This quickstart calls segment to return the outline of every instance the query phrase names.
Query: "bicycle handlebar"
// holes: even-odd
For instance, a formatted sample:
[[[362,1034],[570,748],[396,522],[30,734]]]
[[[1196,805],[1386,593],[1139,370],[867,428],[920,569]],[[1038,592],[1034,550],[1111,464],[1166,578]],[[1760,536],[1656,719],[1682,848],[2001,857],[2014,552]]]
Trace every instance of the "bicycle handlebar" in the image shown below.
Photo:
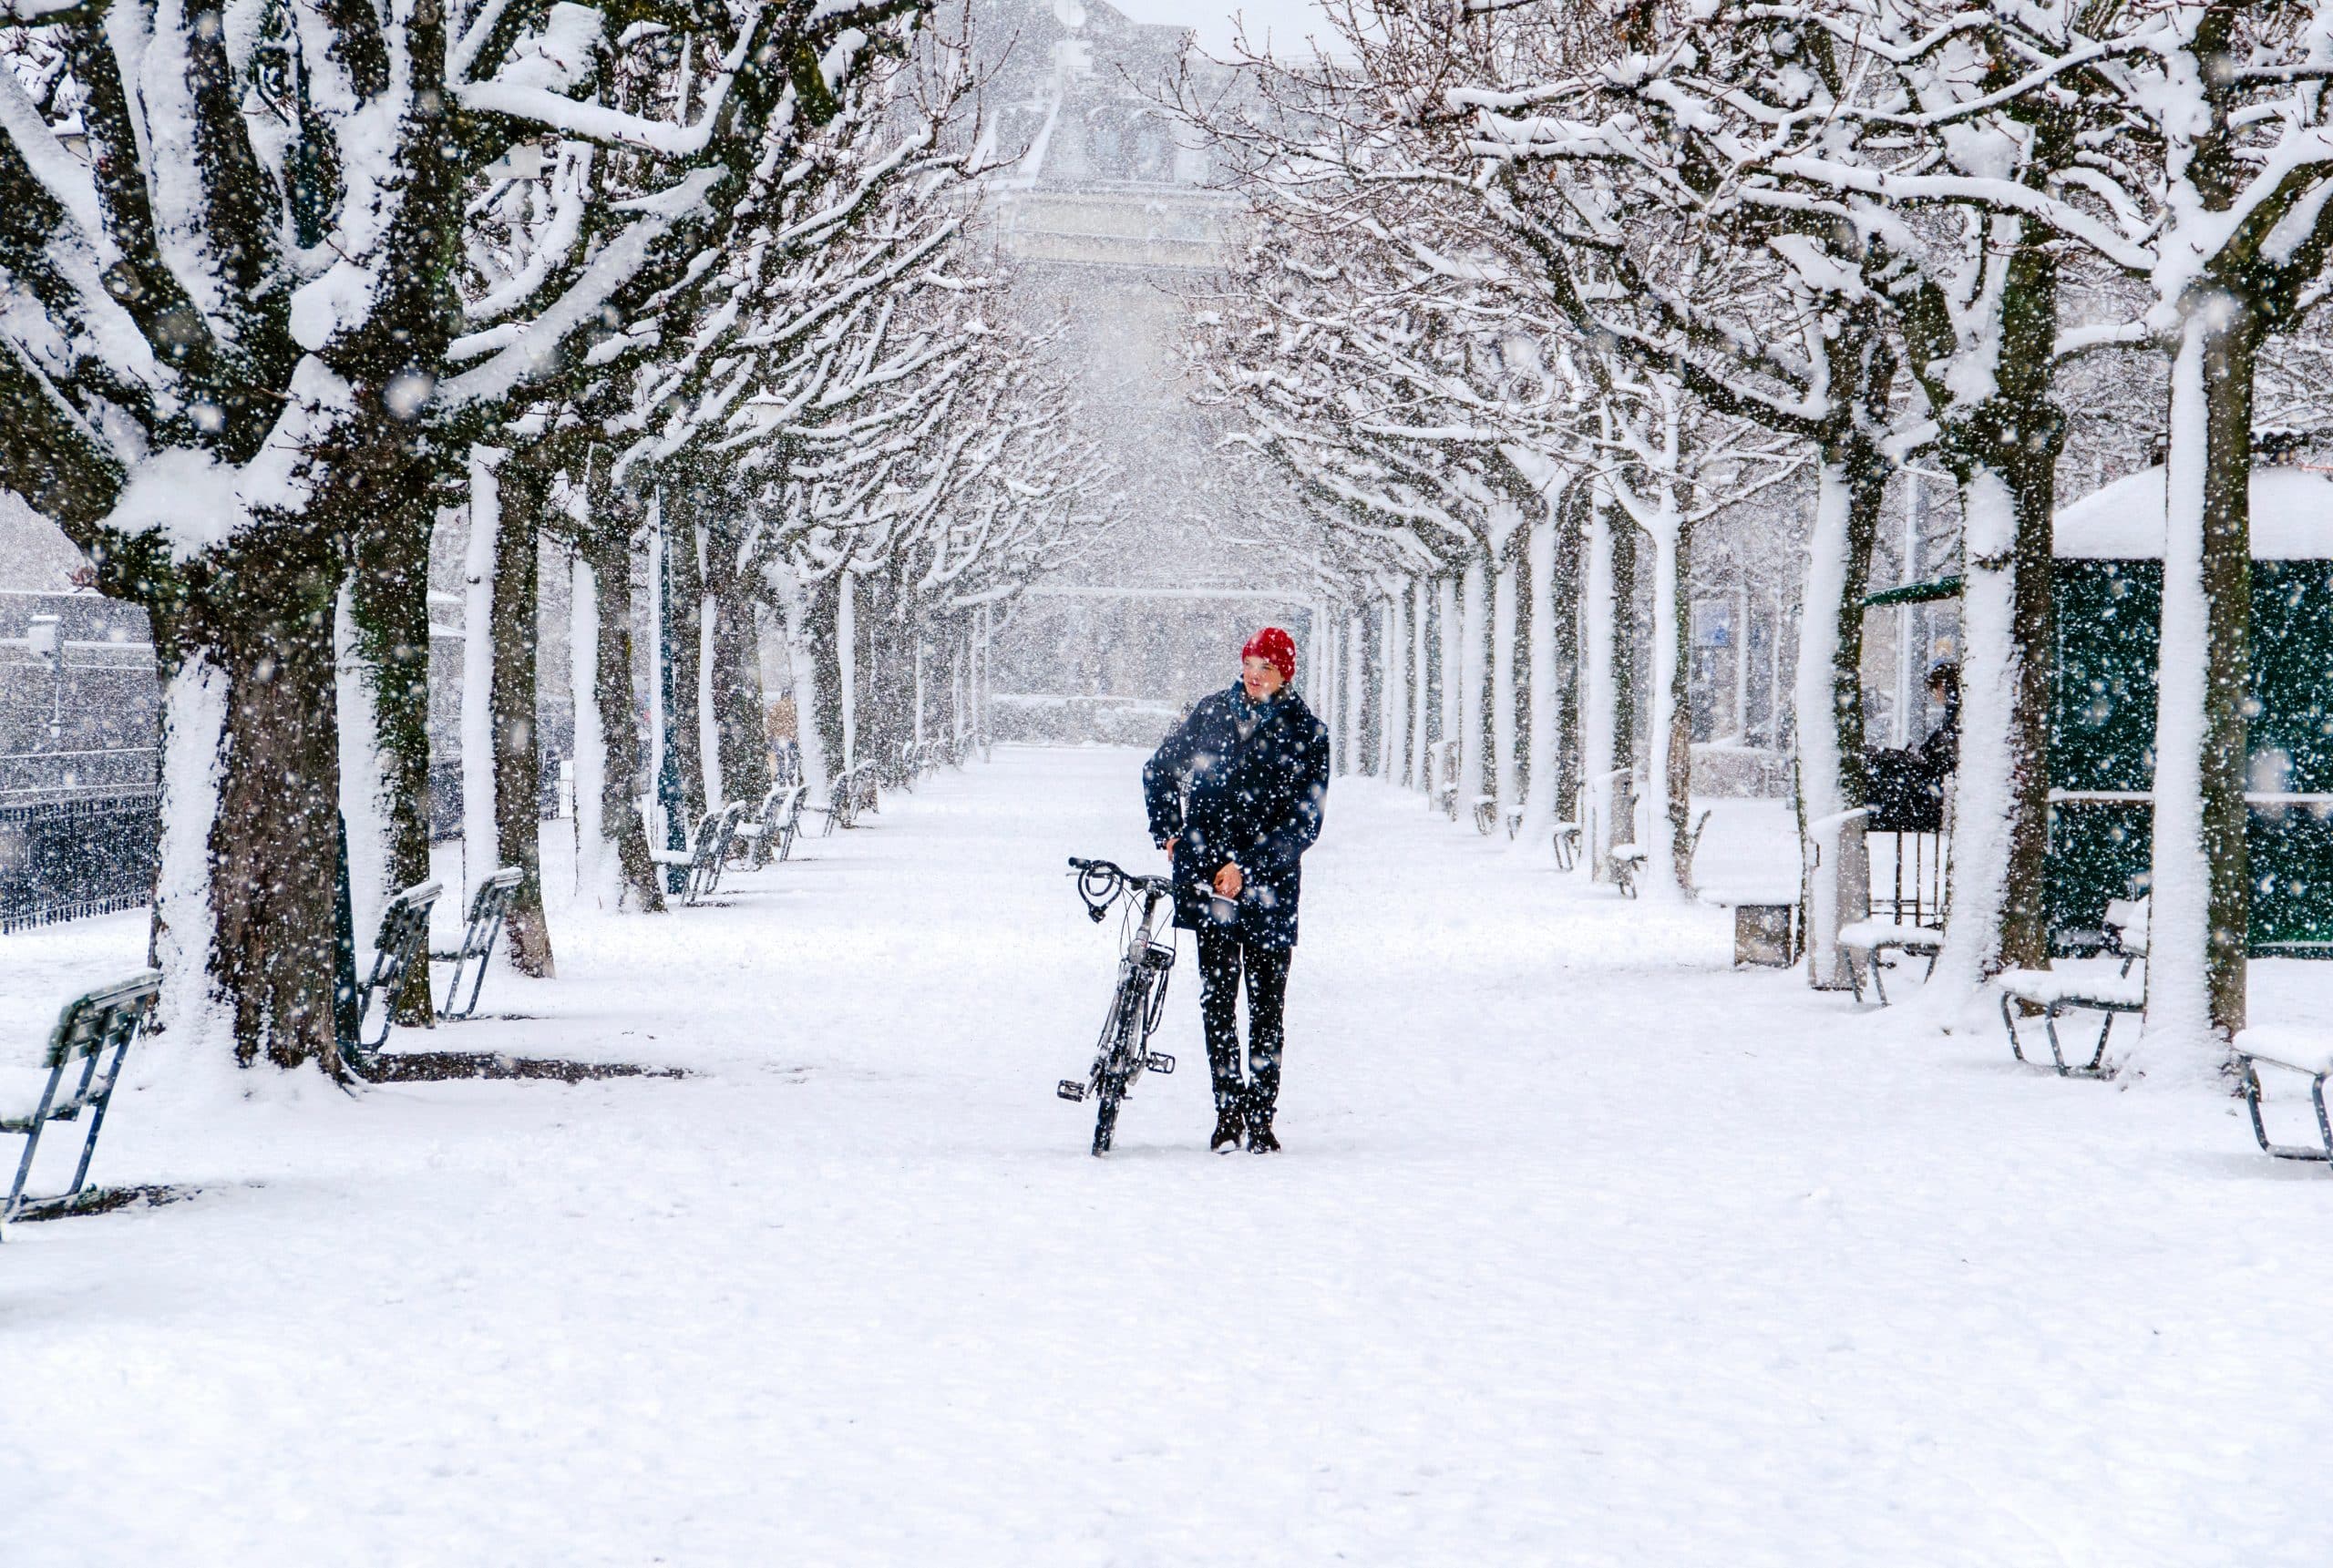
[[[1162,898],[1173,896],[1172,877],[1134,875],[1108,861],[1071,856],[1067,863],[1078,875],[1078,891],[1092,918],[1098,920],[1121,893],[1129,889],[1146,896]]]

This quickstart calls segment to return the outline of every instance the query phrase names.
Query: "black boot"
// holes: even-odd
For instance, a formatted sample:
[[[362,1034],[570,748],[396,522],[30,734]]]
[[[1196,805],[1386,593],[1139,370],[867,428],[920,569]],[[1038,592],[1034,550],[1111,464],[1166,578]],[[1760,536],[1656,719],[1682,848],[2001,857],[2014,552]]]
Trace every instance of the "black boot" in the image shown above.
[[[1270,1153],[1280,1152],[1282,1147],[1272,1131],[1272,1108],[1269,1105],[1251,1104],[1246,1123],[1247,1149],[1255,1153]]]
[[[1218,1119],[1208,1145],[1210,1152],[1226,1153],[1239,1149],[1245,1129],[1245,1122],[1240,1105],[1236,1100],[1227,1100],[1218,1105]]]

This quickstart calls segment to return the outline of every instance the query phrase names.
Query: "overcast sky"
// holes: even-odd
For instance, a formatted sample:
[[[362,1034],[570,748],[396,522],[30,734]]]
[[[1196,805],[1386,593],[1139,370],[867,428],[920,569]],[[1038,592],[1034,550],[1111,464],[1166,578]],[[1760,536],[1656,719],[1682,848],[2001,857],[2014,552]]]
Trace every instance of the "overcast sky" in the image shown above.
[[[1259,45],[1266,32],[1282,51],[1300,49],[1308,35],[1330,36],[1330,30],[1311,0],[1108,0],[1128,17],[1140,22],[1174,24],[1195,28],[1202,46],[1220,56],[1234,37],[1234,14],[1243,18],[1250,42]]]

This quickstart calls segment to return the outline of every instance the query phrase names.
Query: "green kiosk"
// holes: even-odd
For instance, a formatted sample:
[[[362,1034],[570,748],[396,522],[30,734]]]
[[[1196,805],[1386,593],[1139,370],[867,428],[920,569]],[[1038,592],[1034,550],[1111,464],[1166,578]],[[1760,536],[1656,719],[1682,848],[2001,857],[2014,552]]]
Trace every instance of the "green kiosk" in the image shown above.
[[[2120,479],[2062,510],[2055,521],[2056,684],[2050,753],[2051,787],[2048,895],[2052,936],[2096,929],[2108,901],[2143,888],[2149,871],[2164,477],[2159,466]],[[2254,561],[2247,701],[2249,853],[2254,886],[2249,946],[2255,955],[2333,958],[2333,472],[2281,462],[2256,467],[2250,494]],[[1958,596],[1958,578],[1871,595],[1872,608]]]

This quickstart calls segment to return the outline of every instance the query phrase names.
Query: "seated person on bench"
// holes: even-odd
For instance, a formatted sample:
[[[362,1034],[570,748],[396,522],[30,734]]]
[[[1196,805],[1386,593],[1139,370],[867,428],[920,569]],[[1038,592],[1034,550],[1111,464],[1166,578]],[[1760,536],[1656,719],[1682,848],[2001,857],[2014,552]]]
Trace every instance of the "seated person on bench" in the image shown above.
[[[1937,663],[1930,670],[1927,683],[1930,697],[1941,705],[1944,714],[1935,730],[1916,747],[1873,751],[1867,753],[1872,812],[1867,826],[1875,832],[1934,832],[1941,829],[1944,781],[1957,770],[1960,714],[1959,671],[1957,664],[1949,661]]]

